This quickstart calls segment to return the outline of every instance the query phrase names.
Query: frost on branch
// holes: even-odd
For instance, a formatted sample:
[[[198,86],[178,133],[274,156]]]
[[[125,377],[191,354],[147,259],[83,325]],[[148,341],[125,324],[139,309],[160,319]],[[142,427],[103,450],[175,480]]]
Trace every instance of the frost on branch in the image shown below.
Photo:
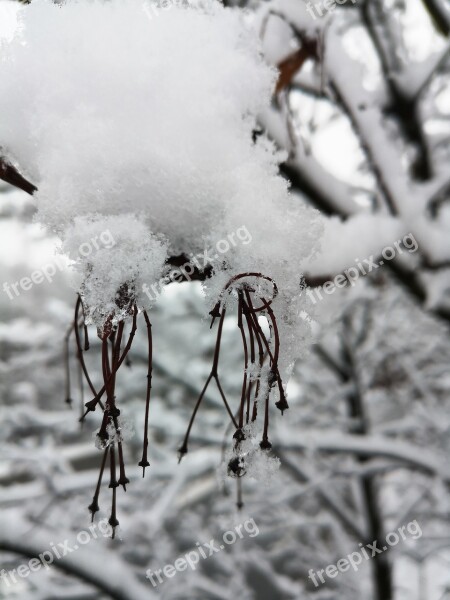
[[[37,219],[62,237],[64,251],[75,260],[79,295],[72,331],[76,336],[78,358],[94,398],[86,404],[88,413],[100,406],[105,410],[99,435],[104,443],[120,414],[114,393],[116,373],[131,347],[139,311],[143,311],[149,335],[149,383],[151,378],[151,325],[145,309],[150,306],[142,285],[150,286],[169,273],[168,257],[190,257],[211,248],[245,225],[252,242],[233,245],[214,264],[212,275],[204,283],[207,300],[220,319],[228,305],[237,309],[239,327],[246,328],[242,341],[262,349],[262,357],[246,357],[269,390],[260,396],[264,404],[272,387],[279,406],[287,405],[282,380],[298,356],[307,330],[301,288],[300,262],[314,253],[321,226],[317,214],[289,195],[286,182],[278,175],[278,164],[283,158],[265,136],[254,136],[258,114],[270,105],[277,74],[263,62],[257,34],[245,23],[242,14],[212,2],[200,8],[174,6],[149,20],[145,2],[81,1],[59,5],[42,0],[21,11],[22,24],[13,40],[3,46],[0,62],[0,141],[7,160],[36,185]],[[90,344],[79,337],[93,322],[102,341],[103,388],[97,391],[91,382],[82,355]],[[106,445],[102,471],[109,451],[112,489],[125,482],[120,441]],[[250,392],[246,386],[240,405],[255,401],[256,383]],[[106,232],[114,242],[97,247],[90,242]],[[270,334],[264,334],[257,320],[264,315],[271,324]],[[147,466],[147,428],[141,465]],[[119,480],[115,478],[116,445],[121,473]],[[131,322],[131,330],[125,335],[124,318]],[[91,243],[90,253],[79,252],[86,243]],[[147,390],[146,422],[151,388]],[[247,272],[257,277],[238,279]]]

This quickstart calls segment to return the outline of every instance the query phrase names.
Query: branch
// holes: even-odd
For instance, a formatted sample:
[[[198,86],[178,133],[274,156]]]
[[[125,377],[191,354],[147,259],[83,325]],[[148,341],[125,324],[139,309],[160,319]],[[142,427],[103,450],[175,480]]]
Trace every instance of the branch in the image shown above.
[[[422,0],[423,4],[427,11],[434,25],[438,32],[442,34],[443,36],[448,37],[450,33],[450,12],[444,8],[444,5],[438,0]]]
[[[35,186],[27,180],[18,172],[16,168],[9,163],[5,158],[0,157],[0,179],[15,187],[24,191],[30,195],[32,195],[37,191],[37,187]]]
[[[358,524],[354,514],[348,512],[344,506],[341,506],[337,500],[324,485],[317,488],[315,493],[321,498],[324,503],[353,535],[355,539],[360,540],[365,537],[363,529]],[[296,480],[302,483],[311,483],[313,478],[305,465],[300,467],[285,454],[278,451],[278,455],[282,462],[283,467],[287,469],[293,476]]]
[[[351,434],[333,433],[319,431],[312,431],[301,437],[293,433],[283,432],[283,437],[278,444],[283,448],[308,450],[312,449],[323,452],[346,453],[364,457],[377,457],[393,459],[401,462],[406,466],[426,473],[433,476],[437,476],[447,483],[450,483],[450,467],[442,462],[435,454],[425,449],[414,446],[408,443],[381,436],[373,435],[364,436]]]
[[[117,556],[115,552],[109,550],[102,544],[100,556],[97,549],[86,546],[53,562],[52,567],[91,585],[113,600],[154,600],[155,597],[150,586],[146,586],[138,582],[134,574],[127,571],[125,565]],[[50,547],[49,542],[54,533],[48,531],[48,541],[46,532],[43,528],[30,530],[28,523],[16,515],[14,519],[5,517],[0,520],[0,551],[11,552],[23,556],[28,559],[35,558]],[[101,544],[103,539],[97,531],[98,539],[92,539],[90,545]]]

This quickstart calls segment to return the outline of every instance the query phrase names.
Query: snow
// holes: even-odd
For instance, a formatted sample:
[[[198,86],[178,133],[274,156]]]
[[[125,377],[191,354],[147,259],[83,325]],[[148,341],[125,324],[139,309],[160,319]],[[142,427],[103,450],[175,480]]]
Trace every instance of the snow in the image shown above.
[[[91,533],[90,543],[75,550],[70,532],[60,532],[61,536],[67,533],[66,541],[70,538],[72,543],[71,552],[61,556],[60,560],[53,558],[53,568],[82,578],[107,594],[110,598],[128,600],[151,600],[156,597],[153,593],[151,587],[138,582],[130,573],[125,571],[122,563],[111,549],[107,547],[106,542],[100,534],[96,531],[96,537]],[[16,513],[12,516],[2,515],[0,526],[0,545],[24,556],[23,564],[27,564],[30,558],[38,557],[41,553],[46,552],[47,561],[54,543],[54,531],[47,531],[43,528],[30,530],[29,523]],[[98,555],[100,545],[102,556]],[[47,565],[46,570],[48,574],[49,567]],[[44,558],[41,564],[43,569]]]
[[[22,8],[19,3],[7,2],[3,0],[1,2],[1,11],[0,34],[0,43],[4,40],[10,40],[14,35],[17,25],[18,18],[18,13]]]
[[[311,261],[308,267],[309,273],[316,276],[342,272],[346,268],[355,266],[357,262],[367,259],[373,255],[377,257],[385,247],[392,247],[394,243],[401,240],[408,232],[404,231],[402,221],[386,215],[357,214],[343,221],[337,217],[330,217],[325,223],[324,233],[321,243],[322,247],[315,260]]]
[[[238,448],[230,449],[225,455],[224,460],[217,471],[218,479],[223,485],[230,474],[228,467],[229,462],[235,460],[239,460],[239,465],[246,477],[250,478],[269,488],[279,482],[278,472],[280,467],[280,459],[273,455],[273,451],[260,449],[261,432],[256,422],[248,424],[243,428],[246,438],[239,444]]]
[[[356,369],[348,382],[338,382],[330,368],[314,351],[298,364],[288,387],[291,409],[281,420],[275,412],[270,439],[282,461],[275,485],[266,490],[246,476],[242,481],[245,506],[261,528],[261,535],[242,551],[239,542],[217,559],[218,566],[190,577],[180,574],[161,588],[163,597],[314,597],[306,580],[309,567],[322,568],[354,549],[366,536],[366,512],[358,482],[365,476],[375,477],[384,529],[393,531],[408,511],[424,527],[424,539],[411,551],[403,546],[389,556],[394,572],[395,599],[420,597],[418,575],[425,581],[424,598],[438,598],[449,585],[448,562],[436,548],[448,541],[448,448],[449,416],[448,336],[442,322],[415,306],[387,270],[378,278],[363,277],[355,287],[326,297],[320,305],[320,346],[346,374]],[[436,176],[428,182],[412,181],[407,171],[386,171],[399,214],[388,218],[371,163],[362,160],[355,139],[368,139],[375,161],[384,168],[393,154],[404,158],[403,136],[377,116],[389,100],[382,85],[377,90],[374,69],[361,70],[362,57],[369,63],[368,46],[352,11],[345,8],[333,20],[346,16],[329,40],[329,76],[345,71],[336,81],[348,92],[348,108],[357,114],[358,130],[351,140],[347,119],[339,108],[329,115],[299,94],[303,136],[313,113],[312,156],[303,155],[301,147],[292,161],[301,177],[329,199],[329,205],[341,218],[326,219],[322,248],[315,261],[302,262],[286,269],[281,260],[301,251],[303,228],[285,242],[290,227],[271,233],[264,246],[261,222],[244,222],[253,238],[246,248],[233,248],[223,255],[230,269],[239,270],[245,257],[271,269],[288,298],[299,273],[334,275],[413,231],[420,250],[409,259],[427,296],[425,308],[438,310],[449,297],[448,212],[444,194],[435,219],[426,214],[427,201],[448,179],[447,159],[433,151],[437,142],[426,135]],[[225,419],[217,389],[209,390],[193,430],[192,447],[182,466],[176,464],[176,450],[209,366],[205,358],[212,354],[214,337],[201,320],[200,283],[168,286],[154,308],[155,372],[150,426],[152,461],[149,480],[132,464],[126,471],[133,485],[120,499],[120,518],[125,538],[112,550],[119,562],[111,563],[103,544],[89,546],[91,555],[71,554],[73,573],[79,581],[98,573],[97,592],[53,570],[43,583],[35,575],[16,593],[30,599],[98,596],[103,580],[127,588],[129,578],[146,586],[123,590],[133,598],[148,597],[153,587],[144,579],[145,567],[161,567],[198,541],[208,541],[216,531],[218,517],[233,514],[235,481],[227,477],[223,499],[217,492],[215,477]],[[79,432],[76,409],[69,415],[61,409],[61,338],[72,312],[65,271],[52,285],[45,283],[13,300],[3,295],[4,324],[0,330],[2,384],[0,388],[2,427],[2,541],[19,540],[26,552],[46,549],[49,541],[74,536],[67,527],[87,527],[86,511],[98,473],[99,454],[91,442],[91,424]],[[75,266],[74,286],[80,290],[95,261],[105,288],[88,281],[91,303],[110,302],[115,287],[128,271],[119,253],[126,248],[134,256],[131,267],[137,266],[143,226],[152,249],[158,244],[171,255],[175,247],[169,231],[161,239],[150,218],[150,203],[134,211],[135,194],[125,200],[122,212],[98,211],[92,194],[89,207],[56,228]],[[53,239],[45,241],[37,227],[9,218],[30,209],[31,203],[15,192],[3,195],[1,233],[5,278],[12,283],[52,260]],[[131,412],[138,434],[123,447],[130,461],[138,455],[145,382],[145,331],[138,330],[131,358],[133,367],[120,375],[117,396]],[[220,371],[233,403],[239,397],[242,367],[234,313],[225,319]],[[370,568],[354,577],[338,578],[335,590],[321,590],[320,595],[333,593],[348,600],[372,595],[373,575]],[[223,210],[231,225],[212,219],[196,242],[201,252],[245,224]],[[405,91],[417,90],[438,54],[425,62],[402,65],[395,82]],[[325,27],[325,20],[313,22],[298,0],[262,3],[264,9],[281,8],[305,30]],[[274,17],[267,31],[272,35],[276,20],[282,31],[271,40],[272,64],[296,49],[290,26]],[[358,423],[347,416],[346,407],[355,389],[360,390],[372,430],[366,437],[352,434]],[[443,64],[438,82],[429,87],[430,115],[448,112],[448,75]],[[291,151],[284,115],[266,103],[262,109],[274,140]],[[206,291],[211,302],[229,276],[219,272]],[[362,204],[357,195],[360,186],[373,188],[374,204]],[[286,327],[297,352],[304,339],[288,319]],[[353,100],[352,80],[357,93],[371,108],[365,115]],[[428,32],[410,34],[410,45],[428,44]],[[100,242],[98,250],[91,242],[109,230],[115,244]],[[4,26],[3,5],[15,10],[19,3],[0,0],[0,31]],[[149,264],[141,263],[132,276],[144,282]],[[23,559],[2,551],[7,570]],[[313,215],[302,207],[293,224],[302,216],[306,229]],[[306,241],[304,254],[319,235],[320,223],[313,221],[317,231]],[[194,179],[183,182],[191,206]],[[362,348],[355,342],[360,326],[367,337]],[[386,134],[364,136],[368,128],[384,128]],[[78,202],[77,174],[65,173],[72,180]],[[152,19],[159,26],[172,9]],[[353,321],[342,326],[338,319],[342,312]],[[79,255],[83,243],[92,246],[87,256]],[[364,305],[368,307],[368,319],[357,318]],[[185,85],[184,105],[192,96],[189,85]],[[62,294],[67,304],[50,309]],[[190,230],[193,216],[186,211],[183,217]],[[422,114],[424,131],[434,123]],[[441,143],[445,145],[444,121],[440,121]],[[172,210],[173,227],[182,219]],[[231,170],[217,183],[226,186]],[[342,339],[353,360],[343,355]],[[182,227],[179,242],[188,247]],[[276,314],[285,313],[283,297]],[[271,209],[266,222],[279,214]],[[291,197],[303,207],[301,195]],[[93,372],[95,386],[101,374]],[[148,308],[147,297],[138,302]],[[256,459],[269,456],[257,451]]]
[[[125,297],[136,296],[140,305],[145,305],[146,297],[141,286],[160,279],[167,254],[167,247],[162,240],[149,232],[143,221],[131,214],[104,217],[87,216],[74,218],[73,225],[69,225],[65,231],[63,249],[71,259],[75,261],[75,268],[82,276],[81,287],[90,318],[96,323],[103,323],[108,315],[116,313],[117,318],[125,317],[130,308],[129,301],[118,311],[117,302],[117,295],[120,288]],[[127,286],[127,293],[121,286]]]
[[[0,113],[8,117],[0,122],[0,138],[9,158],[37,185],[38,220],[63,238],[63,248],[76,263],[76,270],[83,276],[74,283],[83,294],[89,319],[99,326],[112,313],[119,319],[125,315],[114,303],[118,290],[128,289],[141,309],[149,306],[141,285],[156,283],[165,271],[165,256],[200,252],[245,226],[253,237],[250,245],[234,245],[215,268],[215,277],[205,285],[211,310],[223,285],[234,275],[251,270],[274,278],[281,292],[273,309],[287,322],[284,367],[299,355],[298,340],[307,335],[300,304],[301,260],[313,254],[322,229],[318,214],[289,194],[286,181],[278,175],[278,163],[285,158],[266,137],[251,141],[258,114],[269,108],[276,72],[263,61],[256,31],[248,25],[240,12],[226,9],[217,2],[204,2],[200,8],[178,4],[150,19],[139,0],[103,2],[82,0],[58,6],[48,0],[39,0],[20,13],[21,25],[14,38],[4,45],[0,68]],[[110,228],[116,243],[77,259],[79,246]]]

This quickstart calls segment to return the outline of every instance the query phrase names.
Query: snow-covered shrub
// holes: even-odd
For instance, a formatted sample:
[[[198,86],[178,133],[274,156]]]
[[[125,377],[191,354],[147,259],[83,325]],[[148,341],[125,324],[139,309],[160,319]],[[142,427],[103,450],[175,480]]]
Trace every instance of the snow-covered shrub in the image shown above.
[[[218,2],[203,3],[199,8],[179,4],[149,20],[146,3],[136,0],[91,1],[81,0],[58,5],[48,0],[37,0],[21,13],[22,24],[13,40],[3,45],[0,63],[0,143],[8,159],[36,185],[37,219],[62,237],[63,249],[73,258],[81,279],[74,323],[78,357],[95,399],[86,404],[88,413],[101,405],[105,411],[99,435],[106,454],[111,451],[111,487],[126,483],[121,448],[116,436],[108,443],[111,422],[116,423],[119,414],[114,397],[115,376],[131,345],[139,312],[143,310],[149,333],[149,387],[151,380],[151,326],[146,311],[150,303],[142,290],[169,273],[172,260],[196,255],[243,226],[251,233],[251,243],[232,246],[205,277],[204,286],[212,316],[219,319],[218,346],[210,379],[216,379],[221,328],[226,310],[237,307],[246,360],[239,416],[235,417],[224,399],[236,428],[235,445],[238,450],[245,423],[256,418],[256,404],[265,398],[266,405],[262,447],[268,449],[268,400],[272,387],[279,409],[288,408],[282,380],[299,354],[307,331],[301,288],[301,262],[314,253],[321,226],[317,214],[289,195],[286,181],[278,174],[278,163],[283,157],[265,136],[254,136],[258,114],[270,105],[277,73],[263,61],[257,36],[238,11],[223,8]],[[93,322],[103,342],[103,389],[94,389],[82,356],[89,345],[86,335],[84,350],[79,332]],[[77,250],[84,241],[107,230],[113,234],[115,244],[80,258]],[[118,445],[121,477],[115,480],[115,445]],[[132,320],[132,329],[124,346],[124,319]],[[264,330],[258,317],[265,315],[271,329]],[[146,443],[141,466],[147,466]],[[185,453],[187,437],[180,450]],[[147,393],[147,420],[150,388]]]

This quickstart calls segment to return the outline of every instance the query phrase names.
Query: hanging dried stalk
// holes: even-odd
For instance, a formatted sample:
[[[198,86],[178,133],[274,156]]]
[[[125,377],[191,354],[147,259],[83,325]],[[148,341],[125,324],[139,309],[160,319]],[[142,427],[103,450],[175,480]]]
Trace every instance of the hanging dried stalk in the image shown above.
[[[259,273],[249,272],[238,275],[231,279],[224,288],[216,305],[210,313],[212,317],[211,327],[219,319],[217,335],[212,368],[195,406],[182,444],[178,451],[180,460],[188,451],[189,438],[196,415],[210,382],[214,379],[235,430],[233,435],[234,453],[228,464],[229,475],[239,478],[246,474],[245,453],[242,448],[248,434],[246,426],[257,421],[259,403],[264,405],[264,417],[262,438],[259,445],[262,450],[270,451],[272,446],[269,440],[269,411],[271,390],[278,387],[279,400],[275,404],[282,413],[289,408],[278,366],[280,342],[276,318],[271,305],[278,293],[277,286],[273,280]],[[218,374],[218,367],[223,325],[226,313],[227,300],[229,295],[237,296],[237,325],[241,334],[244,356],[244,366],[240,400],[236,415],[232,411],[221,386]],[[258,320],[258,316],[266,316],[270,327],[270,338],[268,339]],[[260,289],[265,281],[272,285],[272,295],[268,300]],[[238,481],[238,509],[243,506],[241,485]]]
[[[246,426],[257,421],[259,404],[263,405],[263,430],[260,448],[265,451],[270,451],[269,430],[269,409],[271,392],[274,387],[278,388],[279,401],[275,405],[283,412],[288,407],[278,367],[280,343],[276,319],[271,305],[278,292],[277,287],[273,280],[259,273],[248,272],[233,277],[225,287],[211,313],[213,326],[215,319],[219,320],[211,371],[195,405],[179,454],[180,460],[188,451],[189,437],[199,408],[210,383],[214,380],[234,430],[233,439],[234,456],[228,463],[228,474],[240,478],[245,472],[245,460],[242,445],[246,438]],[[75,308],[74,320],[65,337],[64,353],[66,368],[66,403],[71,404],[70,354],[69,347],[70,338],[74,333],[76,353],[81,379],[85,380],[93,396],[84,406],[80,420],[84,421],[88,414],[99,407],[103,412],[96,445],[103,453],[97,485],[89,508],[93,520],[99,509],[99,499],[104,473],[109,460],[109,487],[112,491],[112,501],[109,523],[113,529],[113,538],[118,525],[116,500],[117,488],[121,487],[126,491],[129,480],[126,474],[123,449],[123,440],[119,409],[116,396],[116,377],[122,363],[128,364],[130,351],[137,329],[138,309],[128,290],[121,290],[119,295],[120,307],[125,309],[131,320],[131,328],[128,337],[124,336],[125,324],[123,320],[114,324],[111,317],[107,318],[102,329],[97,331],[101,344],[101,368],[103,383],[100,389],[96,389],[89,374],[84,356],[90,349],[89,335],[82,298],[78,297]],[[237,324],[241,334],[244,353],[244,366],[240,401],[235,413],[232,409],[224,392],[218,372],[223,327],[227,312],[226,306],[230,296],[237,298]],[[151,323],[146,311],[142,311],[147,330],[148,346],[148,365],[142,455],[138,465],[144,470],[150,466],[148,454],[149,442],[148,434],[152,379],[153,344]],[[270,337],[266,336],[258,320],[258,316],[264,316],[270,325]],[[238,482],[238,506],[242,506],[242,490]],[[271,286],[267,293],[262,289]]]
[[[125,492],[129,480],[126,475],[120,414],[115,393],[117,372],[129,353],[137,328],[138,309],[134,302],[129,302],[128,314],[132,317],[131,331],[125,344],[123,344],[125,324],[123,320],[113,327],[111,318],[107,319],[103,328],[97,332],[101,342],[101,361],[103,384],[98,392],[94,386],[88,371],[84,357],[90,346],[82,299],[78,297],[75,309],[74,321],[65,338],[66,390],[66,402],[71,403],[69,352],[70,334],[75,333],[76,354],[81,371],[94,397],[85,403],[83,412],[80,418],[81,422],[99,406],[103,412],[101,424],[97,436],[96,446],[104,451],[98,480],[92,502],[89,507],[93,519],[99,508],[99,497],[105,468],[109,457],[109,487],[112,491],[112,503],[109,523],[113,529],[113,538],[119,522],[117,518],[116,498],[117,488],[121,486]],[[147,324],[149,344],[147,397],[142,459],[139,465],[145,467],[150,465],[147,458],[148,446],[148,428],[152,365],[152,348],[151,323],[145,310],[143,314]],[[84,344],[81,343],[81,331],[84,335]],[[102,402],[104,395],[107,399]],[[117,462],[119,471],[117,476]]]

